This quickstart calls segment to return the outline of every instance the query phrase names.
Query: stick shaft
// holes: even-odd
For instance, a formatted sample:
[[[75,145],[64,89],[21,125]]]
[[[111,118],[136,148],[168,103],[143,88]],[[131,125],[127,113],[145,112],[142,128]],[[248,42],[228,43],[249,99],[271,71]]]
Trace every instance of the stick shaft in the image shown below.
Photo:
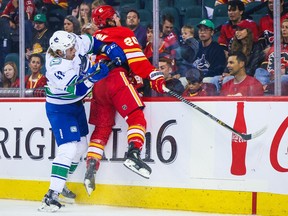
[[[225,128],[231,131],[240,137],[246,140],[248,140],[252,138],[252,136],[248,134],[243,134],[237,131],[236,130],[225,123],[211,114],[206,111],[195,104],[185,99],[185,98],[170,90],[165,87],[165,92],[166,92],[170,95],[177,98],[178,99],[183,102],[187,104],[200,112],[214,121]]]

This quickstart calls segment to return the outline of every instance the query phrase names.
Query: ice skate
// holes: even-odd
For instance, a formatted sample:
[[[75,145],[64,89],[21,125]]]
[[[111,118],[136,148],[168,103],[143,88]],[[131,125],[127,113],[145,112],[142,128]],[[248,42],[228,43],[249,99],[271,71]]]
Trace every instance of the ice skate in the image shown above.
[[[71,204],[75,203],[76,194],[69,190],[66,185],[65,185],[63,189],[60,198],[59,196],[59,200],[65,203]]]
[[[134,146],[133,142],[132,144],[129,144],[129,146],[126,159],[124,163],[125,166],[129,169],[143,177],[148,179],[149,178],[152,171],[150,167],[140,158],[140,149],[134,147]]]
[[[87,161],[87,169],[85,174],[84,183],[85,188],[89,196],[91,195],[91,194],[95,189],[95,178],[97,169],[96,169],[99,163],[97,160],[97,159],[92,158],[88,158]]]
[[[59,193],[56,192],[50,189],[49,189],[47,193],[44,197],[42,201],[42,205],[38,208],[38,211],[51,212],[55,212],[59,210],[60,208],[64,206],[59,201]]]

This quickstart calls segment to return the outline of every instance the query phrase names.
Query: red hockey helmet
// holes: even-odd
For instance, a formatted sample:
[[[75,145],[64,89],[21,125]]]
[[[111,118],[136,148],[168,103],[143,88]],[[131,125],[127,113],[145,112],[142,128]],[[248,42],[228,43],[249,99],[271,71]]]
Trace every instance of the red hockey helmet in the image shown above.
[[[94,10],[92,14],[92,18],[94,23],[98,28],[102,28],[106,26],[107,25],[106,20],[109,19],[113,20],[113,17],[116,13],[113,7],[108,5],[104,5],[100,6],[95,9]]]

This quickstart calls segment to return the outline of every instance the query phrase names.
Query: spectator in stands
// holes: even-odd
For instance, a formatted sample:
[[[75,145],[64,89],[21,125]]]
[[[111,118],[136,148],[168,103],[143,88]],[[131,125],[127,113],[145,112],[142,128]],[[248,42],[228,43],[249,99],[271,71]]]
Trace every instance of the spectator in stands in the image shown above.
[[[186,78],[188,83],[186,87],[184,92],[183,92],[182,96],[186,97],[199,96],[204,96],[215,95],[216,90],[214,85],[212,83],[211,85],[213,89],[209,91],[207,90],[209,89],[203,87],[209,83],[204,83],[202,82],[203,78],[203,76],[199,70],[195,68],[190,68],[192,69],[187,70],[186,74]]]
[[[220,34],[218,39],[218,43],[222,46],[225,51],[226,57],[228,53],[228,47],[231,39],[234,37],[235,33],[235,27],[243,18],[243,16],[245,9],[244,3],[238,0],[234,0],[236,1],[229,1],[228,4],[228,12],[229,22],[225,23],[221,28]],[[254,41],[257,41],[259,35],[258,28],[257,24],[253,21],[251,21],[251,27],[253,24],[253,30],[252,30],[254,37]]]
[[[181,29],[181,36],[182,40],[180,40],[180,56],[177,56],[177,60],[176,60],[179,73],[184,75],[184,77],[187,70],[187,69],[191,68],[198,52],[199,48],[199,41],[194,38],[194,27],[190,25],[184,25]]]
[[[79,9],[78,19],[80,23],[80,26],[82,34],[84,34],[86,28],[91,28],[92,26],[91,13],[92,13],[91,4],[88,3],[84,1],[84,2],[81,3]],[[96,31],[96,26],[95,29]]]
[[[215,2],[215,6],[222,4],[226,4],[230,1],[234,1],[232,0],[216,0]],[[251,2],[254,2],[254,0],[242,0],[240,1],[244,3],[244,5],[245,5]],[[261,0],[263,1],[265,0]]]
[[[34,2],[30,0],[24,0],[24,9],[25,11],[24,15],[25,17],[24,21],[25,29],[24,27],[25,35],[25,48],[30,47],[32,42],[32,33],[33,27],[32,23],[34,15],[36,10]],[[17,0],[9,0],[3,11],[1,15],[1,17],[5,17],[9,19],[14,23],[12,27],[11,23],[9,27],[13,29],[12,31],[15,36],[13,40],[19,42],[19,34],[16,35],[15,32],[16,30],[18,33],[19,23],[19,1]],[[20,45],[13,44],[12,46],[16,51],[18,54],[19,46]],[[0,63],[1,69],[3,65],[0,59]],[[5,27],[1,25],[1,28],[4,29]],[[5,31],[6,31],[10,28],[4,30]],[[1,59],[1,55],[0,53],[0,57]]]
[[[176,78],[173,77],[173,68],[172,63],[173,65],[173,60],[169,58],[165,57],[160,57],[159,60],[159,71],[163,73],[166,82],[166,86],[167,88],[176,92],[181,95],[184,91],[184,87],[180,80]]]
[[[162,17],[162,33],[163,33],[162,37],[166,45],[166,50],[170,53],[173,58],[176,58],[176,51],[178,47],[179,49],[179,44],[177,35],[173,30],[175,21],[173,16],[169,14],[164,14]]]
[[[262,17],[259,21],[259,36],[260,34],[259,43],[260,41],[265,50],[267,52],[272,45],[274,41],[274,36],[273,17],[273,4],[274,0],[268,0],[268,14]],[[284,0],[280,0],[280,10],[281,12],[280,23],[282,23],[284,19],[288,19],[288,12],[286,8],[284,8]]]
[[[5,7],[2,13],[1,12],[1,16],[15,16],[15,21],[19,19],[18,15],[19,13],[18,9],[19,7],[19,1],[17,0],[9,0],[9,1]],[[32,21],[34,16],[35,10],[36,10],[35,5],[32,0],[24,0],[25,20],[26,19],[27,19]]]
[[[241,52],[236,52],[234,53],[230,53],[228,57],[228,61],[227,66],[229,72],[234,78],[223,84],[220,93],[221,96],[263,96],[264,93],[262,85],[257,79],[253,77],[246,74],[246,70],[245,67],[247,60],[245,55]]]
[[[6,15],[0,17],[0,24],[1,28],[0,35],[0,65],[2,69],[4,66],[5,57],[10,53],[19,53],[19,28],[18,23],[16,23],[14,18],[11,14],[11,16],[6,16]]]
[[[129,10],[126,17],[126,26],[133,31],[143,51],[145,47],[146,46],[147,38],[146,31],[147,31],[145,27],[143,27],[140,23],[140,16],[137,10],[131,9],[133,10]]]
[[[262,47],[256,40],[257,37],[255,37],[253,31],[254,27],[254,23],[250,20],[243,20],[237,24],[236,27],[235,35],[231,41],[231,47],[228,52],[233,52],[240,51],[246,56],[247,60],[246,69],[246,73],[251,76],[254,76],[256,68],[260,66],[265,59],[265,55],[263,51]]]
[[[47,6],[48,11],[51,10],[55,9],[56,8],[61,8],[67,10],[68,8],[68,0],[43,0],[43,2],[45,6],[46,8]]]
[[[80,24],[78,19],[72,15],[67,15],[64,20],[64,30],[70,33],[74,33],[78,35],[82,34],[81,33]]]
[[[42,67],[44,63],[44,61],[43,57],[39,54],[33,54],[30,56],[29,63],[29,68],[31,72],[31,74],[26,76],[25,79],[25,87],[28,89],[34,88],[32,89],[44,87],[47,83],[47,79],[46,78],[41,72]]]
[[[26,50],[26,58],[29,59],[30,55],[33,53],[40,53],[45,54],[49,46],[49,39],[52,35],[53,32],[49,30],[47,26],[47,22],[46,15],[44,14],[36,14],[34,18],[34,33],[32,41],[32,46],[31,48]]]
[[[150,62],[152,62],[153,52],[153,25],[151,24],[150,23],[147,27],[147,34],[146,32],[147,38],[147,42],[145,48],[143,52],[147,58],[148,58]],[[159,28],[159,50],[158,48],[159,54],[160,54],[164,52],[166,47],[165,43],[162,37],[162,29],[160,25]]]
[[[91,9],[93,13],[93,10],[97,8],[98,6],[102,5],[106,5],[108,4],[104,1],[106,0],[94,0],[91,4]]]
[[[254,77],[255,71],[262,63],[265,59],[265,55],[262,48],[261,44],[254,40],[253,39],[254,36],[252,31],[254,27],[253,22],[250,21],[252,20],[241,20],[235,27],[235,33],[234,37],[230,40],[229,50],[227,51],[231,52],[235,52],[239,51],[243,53],[246,57],[247,61],[245,68],[246,68],[246,74]],[[213,82],[216,86],[217,87],[217,91],[219,92],[221,85],[233,78],[229,73],[227,68],[225,68],[224,73],[223,71],[222,76],[214,77],[215,80]]]
[[[6,88],[19,88],[19,80],[17,67],[15,63],[10,61],[5,63],[3,71],[3,87]]]
[[[214,27],[214,23],[208,19],[204,19],[197,25],[200,42],[199,45],[199,50],[196,56],[196,60],[194,61],[193,66],[202,72],[204,78],[202,82],[206,82],[210,83],[213,77],[222,74],[226,65],[226,59],[224,51],[216,41],[213,41]]]
[[[274,66],[275,68],[275,64],[274,43],[268,51],[266,57],[266,61],[262,62],[261,68],[258,68],[255,73],[255,76],[263,85],[264,90],[267,90],[265,92],[270,94],[274,93],[274,87],[275,73]],[[281,26],[281,72],[280,70],[281,76],[281,89],[282,95],[288,95],[288,46],[287,48],[288,40],[288,19],[284,19]],[[267,83],[267,77],[269,77],[269,83]],[[271,91],[267,92],[269,87],[270,85],[270,90]]]

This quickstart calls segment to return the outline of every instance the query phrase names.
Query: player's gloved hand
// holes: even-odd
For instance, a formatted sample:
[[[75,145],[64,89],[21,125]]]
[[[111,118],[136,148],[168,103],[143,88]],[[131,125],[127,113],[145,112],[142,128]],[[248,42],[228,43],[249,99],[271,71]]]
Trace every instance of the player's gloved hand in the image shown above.
[[[104,78],[108,75],[109,69],[107,65],[101,62],[98,62],[89,69],[88,69],[87,73],[88,79],[89,81],[94,83]]]
[[[113,61],[114,61],[117,66],[121,65],[127,61],[126,55],[125,54],[121,48],[115,43],[111,43],[110,45],[105,45],[102,49],[107,56]]]
[[[152,89],[153,89],[158,92],[163,94],[164,92],[165,94],[164,88],[166,83],[164,77],[163,73],[158,71],[153,71],[149,74],[149,78],[151,82],[151,85]]]

